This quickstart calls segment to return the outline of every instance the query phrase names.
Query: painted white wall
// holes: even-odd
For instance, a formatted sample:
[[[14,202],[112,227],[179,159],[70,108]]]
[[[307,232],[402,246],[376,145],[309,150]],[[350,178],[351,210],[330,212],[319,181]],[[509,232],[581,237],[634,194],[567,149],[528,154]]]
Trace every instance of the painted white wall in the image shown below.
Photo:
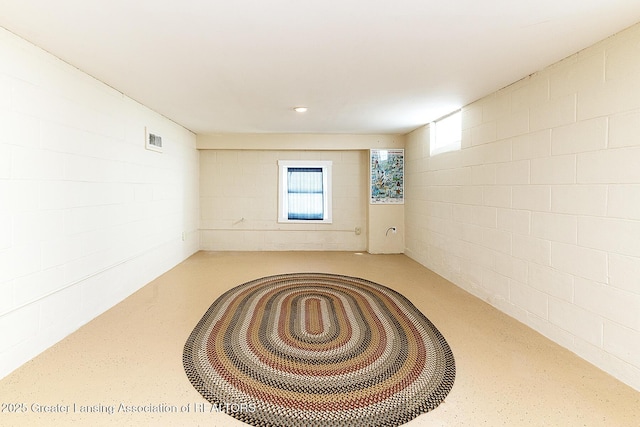
[[[198,250],[198,154],[195,135],[7,31],[0,29],[0,378],[78,328]],[[144,148],[145,126],[150,126],[163,137],[164,152],[159,154]]]
[[[368,152],[359,150],[332,151],[260,150],[201,150],[200,155],[200,194],[201,216],[200,224],[201,248],[205,250],[330,250],[361,251],[366,250],[366,206],[368,194],[367,180]],[[278,160],[331,160],[333,164],[333,222],[329,224],[290,224],[278,223]],[[356,227],[360,228],[361,234],[355,234]]]
[[[430,157],[428,127],[417,130],[407,137],[406,254],[463,288],[533,328],[640,391],[640,24],[463,108],[463,150]]]

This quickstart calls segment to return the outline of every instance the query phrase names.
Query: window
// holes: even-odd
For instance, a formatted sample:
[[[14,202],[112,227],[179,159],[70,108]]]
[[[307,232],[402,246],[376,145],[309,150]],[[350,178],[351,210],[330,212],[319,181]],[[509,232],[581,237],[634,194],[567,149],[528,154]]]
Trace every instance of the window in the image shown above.
[[[315,222],[332,223],[331,204],[331,175],[332,161],[279,161],[279,205],[278,222]]]
[[[430,150],[430,155],[433,155],[450,151],[460,150],[461,146],[461,109],[454,112],[435,121],[431,125]]]

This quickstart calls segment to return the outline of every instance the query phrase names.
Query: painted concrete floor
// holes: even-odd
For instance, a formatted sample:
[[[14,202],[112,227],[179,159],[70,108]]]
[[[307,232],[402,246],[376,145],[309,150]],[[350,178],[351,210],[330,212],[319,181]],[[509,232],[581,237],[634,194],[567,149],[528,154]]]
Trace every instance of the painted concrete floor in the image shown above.
[[[27,413],[0,412],[0,426],[127,425],[164,426],[243,426],[247,425],[223,413],[210,412],[210,406],[189,383],[182,366],[182,350],[187,337],[212,302],[226,290],[253,279],[272,274],[295,272],[324,272],[362,277],[392,288],[403,294],[430,319],[443,334],[454,352],[457,374],[453,390],[438,408],[411,421],[405,426],[640,426],[640,393],[436,275],[404,255],[376,255],[339,252],[271,252],[265,253],[199,252],[0,381],[0,404],[25,403]],[[150,405],[160,408],[176,407],[179,412],[129,412],[125,410]],[[70,412],[44,412],[66,409]]]

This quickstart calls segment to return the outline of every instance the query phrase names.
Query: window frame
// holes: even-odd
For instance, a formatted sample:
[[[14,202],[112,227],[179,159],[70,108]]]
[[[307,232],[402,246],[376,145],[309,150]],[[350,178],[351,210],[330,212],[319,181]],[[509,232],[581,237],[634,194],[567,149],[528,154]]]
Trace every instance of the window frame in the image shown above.
[[[278,223],[318,224],[319,223],[332,224],[332,161],[296,160],[278,160],[279,171],[278,186]],[[292,219],[288,219],[288,172],[290,168],[321,168],[323,179],[323,219],[319,220]]]
[[[461,149],[462,131],[462,110],[460,109],[448,114],[432,122],[430,128],[430,142],[429,146],[430,150],[430,156],[435,156],[435,155],[453,151],[458,151]],[[449,119],[451,119],[456,115],[460,124],[460,132],[457,139],[447,141],[443,143],[438,143],[438,124]]]

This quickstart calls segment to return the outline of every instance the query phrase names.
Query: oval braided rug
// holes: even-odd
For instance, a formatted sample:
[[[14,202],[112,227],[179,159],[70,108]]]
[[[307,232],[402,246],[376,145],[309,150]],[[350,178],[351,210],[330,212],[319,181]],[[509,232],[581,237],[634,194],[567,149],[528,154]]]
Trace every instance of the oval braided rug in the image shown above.
[[[183,362],[186,373],[193,386],[215,407],[242,421],[255,426],[398,426],[438,406],[453,387],[455,375],[454,357],[445,339],[432,323],[402,295],[386,287],[360,278],[320,273],[296,273],[264,277],[230,289],[214,302],[189,337],[184,347]]]

